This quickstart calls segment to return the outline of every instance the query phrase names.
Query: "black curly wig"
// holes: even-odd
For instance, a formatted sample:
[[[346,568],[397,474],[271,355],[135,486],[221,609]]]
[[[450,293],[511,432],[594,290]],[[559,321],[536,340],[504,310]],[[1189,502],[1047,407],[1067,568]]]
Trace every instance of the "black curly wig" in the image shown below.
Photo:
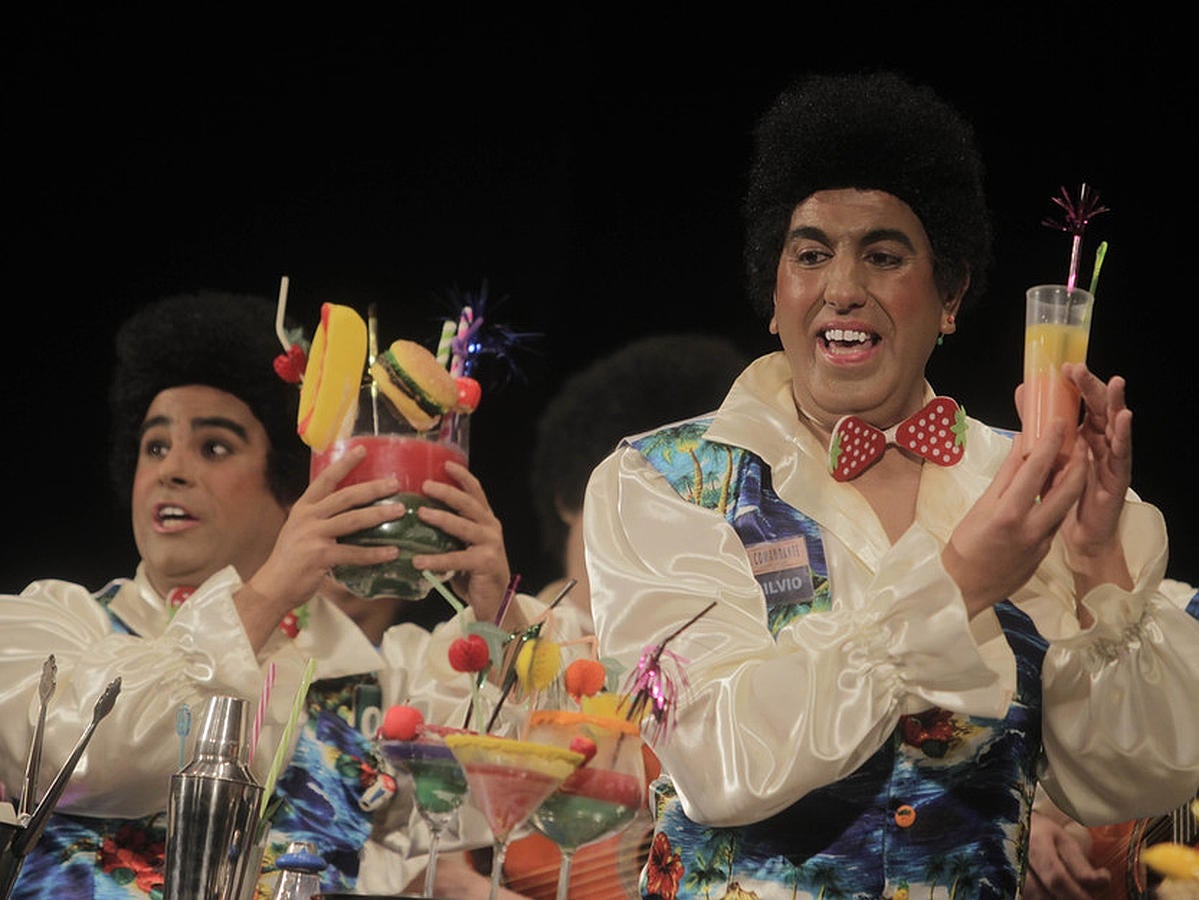
[[[539,417],[530,471],[530,486],[543,550],[558,560],[562,556],[568,529],[559,516],[559,507],[569,511],[581,511],[587,482],[593,468],[613,450],[621,438],[718,408],[736,377],[751,360],[733,342],[721,336],[692,333],[662,333],[635,339],[573,374],[563,384]]]
[[[262,297],[214,291],[201,291],[167,297],[138,311],[121,326],[116,337],[116,363],[109,393],[110,419],[110,478],[119,502],[129,505],[138,452],[140,430],[151,401],[164,389],[187,385],[205,385],[230,393],[246,403],[264,427],[270,442],[267,460],[269,490],[281,504],[291,505],[307,486],[310,453],[295,433],[299,388],[282,380],[274,371],[272,359],[282,351],[275,330],[275,304]]]
[[[819,190],[852,188],[885,191],[904,201],[920,219],[933,248],[936,283],[945,296],[958,292],[969,278],[969,294],[982,295],[991,252],[991,225],[983,188],[983,168],[970,124],[928,87],[912,83],[894,72],[807,76],[798,79],[782,92],[756,125],[754,154],[743,209],[746,231],[744,254],[749,295],[755,310],[766,318],[770,317],[778,263],[793,210],[808,197]]]

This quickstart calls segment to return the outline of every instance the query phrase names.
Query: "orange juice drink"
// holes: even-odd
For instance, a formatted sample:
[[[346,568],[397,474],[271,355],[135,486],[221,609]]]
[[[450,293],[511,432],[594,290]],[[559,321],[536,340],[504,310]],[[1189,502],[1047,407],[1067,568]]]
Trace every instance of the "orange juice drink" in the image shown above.
[[[1083,363],[1086,359],[1093,298],[1088,292],[1077,289],[1070,291],[1059,285],[1042,285],[1028,290],[1024,351],[1024,388],[1023,403],[1024,453],[1028,453],[1055,419],[1061,419],[1069,425],[1058,459],[1059,464],[1068,457],[1075,438],[1080,409],[1080,396],[1076,386],[1061,373],[1062,363]]]

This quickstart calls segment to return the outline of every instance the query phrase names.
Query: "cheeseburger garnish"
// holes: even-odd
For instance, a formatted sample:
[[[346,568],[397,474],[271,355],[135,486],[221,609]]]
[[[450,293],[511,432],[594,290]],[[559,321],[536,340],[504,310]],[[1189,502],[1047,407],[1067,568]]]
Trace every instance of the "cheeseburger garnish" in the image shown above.
[[[302,382],[297,422],[299,435],[306,444],[321,453],[353,425],[367,352],[367,328],[362,318],[353,308],[324,302],[321,308],[321,320],[314,335]]]
[[[369,371],[378,387],[380,394],[394,411],[418,431],[429,431],[438,424],[443,414],[456,408],[459,402],[459,386],[455,379],[427,348],[418,343],[407,340],[397,340],[378,356]]]

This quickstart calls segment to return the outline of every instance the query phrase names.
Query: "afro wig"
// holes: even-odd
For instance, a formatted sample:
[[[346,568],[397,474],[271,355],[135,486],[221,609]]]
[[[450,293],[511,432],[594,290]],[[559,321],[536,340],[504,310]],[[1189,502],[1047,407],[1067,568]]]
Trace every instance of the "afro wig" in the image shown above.
[[[165,389],[187,385],[202,385],[220,389],[241,399],[263,425],[271,444],[267,459],[269,489],[282,505],[291,505],[304,490],[308,481],[309,453],[296,434],[299,390],[284,381],[274,372],[273,359],[281,350],[275,331],[275,304],[261,297],[209,291],[170,296],[138,311],[121,326],[116,337],[116,364],[109,394],[111,421],[109,464],[111,481],[119,502],[129,504],[144,415],[155,397]]]
[[[544,550],[560,559],[568,534],[558,510],[580,511],[591,470],[615,449],[621,438],[716,409],[750,358],[723,336],[680,333],[653,335],[636,339],[571,375],[552,398],[539,419],[530,471],[533,502]]]
[[[812,75],[801,77],[782,92],[756,125],[754,153],[743,210],[746,230],[744,250],[748,292],[756,312],[769,318],[778,263],[793,210],[814,192],[829,189],[881,190],[903,200],[920,219],[933,249],[935,278],[946,297],[968,285],[970,294],[982,294],[991,251],[991,227],[983,187],[983,168],[970,124],[927,87],[911,83],[895,73],[883,72],[853,75]]]

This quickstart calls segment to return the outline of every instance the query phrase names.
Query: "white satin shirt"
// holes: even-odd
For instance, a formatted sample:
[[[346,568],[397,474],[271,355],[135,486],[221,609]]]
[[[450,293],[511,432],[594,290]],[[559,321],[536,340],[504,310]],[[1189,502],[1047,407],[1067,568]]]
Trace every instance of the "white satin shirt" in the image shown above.
[[[767,819],[810,791],[851,773],[888,739],[900,716],[936,706],[979,716],[1002,717],[1015,687],[1015,661],[992,611],[968,621],[961,595],[939,558],[956,524],[989,483],[1011,447],[1009,437],[971,419],[963,462],[952,468],[923,466],[914,525],[892,545],[872,510],[851,484],[837,483],[827,473],[825,450],[796,416],[784,354],[774,353],[757,360],[740,376],[716,415],[706,438],[752,450],[769,465],[777,495],[821,524],[832,595],[832,610],[795,619],[774,638],[767,627],[766,602],[739,539],[720,513],[684,502],[658,471],[626,442],[595,469],[584,504],[586,556],[600,651],[632,667],[645,647],[658,642],[714,599],[716,606],[668,645],[685,660],[675,724],[655,750],[674,781],[687,816],[702,824],[729,826]],[[1161,513],[1130,494],[1119,528],[1135,589],[1099,586],[1083,598],[1096,623],[1082,630],[1076,614],[1073,581],[1060,540],[1014,600],[1051,643],[1043,668],[1045,764],[1041,782],[1061,807],[1085,823],[1117,821],[1170,809],[1193,794],[1199,782],[1199,623],[1183,609],[1195,589],[1163,579],[1168,544]]]

